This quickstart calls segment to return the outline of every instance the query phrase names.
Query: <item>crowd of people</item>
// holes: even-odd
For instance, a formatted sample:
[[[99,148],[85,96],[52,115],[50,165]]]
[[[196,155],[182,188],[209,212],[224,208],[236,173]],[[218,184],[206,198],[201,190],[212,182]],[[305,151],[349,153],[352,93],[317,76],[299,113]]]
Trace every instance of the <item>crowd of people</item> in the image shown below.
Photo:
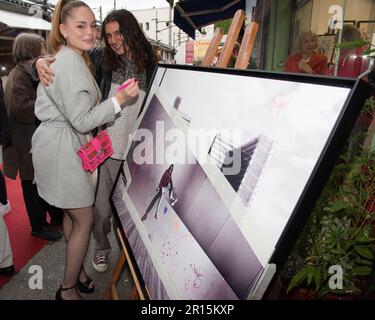
[[[95,252],[91,259],[93,267],[99,273],[108,269],[108,255],[111,249],[108,236],[111,231],[112,212],[110,196],[118,172],[123,164],[131,133],[135,130],[136,120],[158,59],[134,16],[125,9],[112,11],[103,21],[101,37],[104,41],[104,46],[94,47],[97,37],[96,23],[94,14],[88,5],[82,1],[60,0],[56,6],[48,41],[34,34],[19,34],[15,40],[12,51],[16,66],[9,74],[4,93],[0,85],[0,143],[3,149],[4,176],[13,179],[20,177],[25,205],[31,228],[31,235],[51,241],[57,241],[64,235],[66,242],[65,267],[62,283],[56,294],[56,299],[81,299],[79,292],[90,293],[95,290],[95,284],[83,268],[91,233],[94,239]],[[288,72],[325,75],[329,73],[327,57],[316,52],[317,38],[313,32],[303,32],[298,41],[298,51],[288,57],[284,71]],[[76,151],[86,142],[86,135],[97,128],[106,128],[112,142],[114,153],[99,167],[97,181],[93,179],[92,174],[83,170]],[[0,169],[0,276],[14,275],[14,269],[8,231],[3,216],[11,211],[3,174]],[[353,64],[347,65],[347,56],[353,52],[346,50],[340,57],[339,75],[356,77],[366,66],[356,60],[353,71]],[[147,219],[147,214],[161,196],[162,188],[172,181],[161,185],[142,220]],[[350,27],[344,27],[344,40],[349,41],[358,36]],[[137,79],[119,92],[118,87],[129,79]],[[59,225],[63,227],[63,233],[58,230]],[[46,55],[47,48],[52,55]]]

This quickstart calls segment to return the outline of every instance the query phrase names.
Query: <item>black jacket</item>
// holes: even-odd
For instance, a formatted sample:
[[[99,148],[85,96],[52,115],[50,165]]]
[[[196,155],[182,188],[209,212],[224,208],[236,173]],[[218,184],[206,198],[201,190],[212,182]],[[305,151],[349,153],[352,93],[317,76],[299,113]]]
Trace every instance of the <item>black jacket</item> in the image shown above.
[[[101,92],[102,97],[102,101],[106,100],[108,97],[110,91],[112,78],[112,72],[106,72],[103,67],[103,59],[104,49],[102,48],[95,48],[89,51],[89,56],[94,66],[95,72],[95,78],[97,82]]]
[[[0,145],[10,144],[11,142],[11,136],[9,127],[8,118],[6,112],[4,98],[4,94],[1,77],[0,80]]]

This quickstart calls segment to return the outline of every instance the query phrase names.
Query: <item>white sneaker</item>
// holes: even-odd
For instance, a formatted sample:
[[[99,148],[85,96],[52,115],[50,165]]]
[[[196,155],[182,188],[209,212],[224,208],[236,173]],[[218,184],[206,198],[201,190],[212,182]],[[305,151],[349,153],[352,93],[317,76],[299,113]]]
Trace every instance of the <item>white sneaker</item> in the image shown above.
[[[11,211],[11,207],[9,201],[8,201],[6,205],[5,205],[1,203],[0,204],[0,216],[4,216]]]
[[[96,254],[98,255],[95,255],[92,261],[93,266],[96,271],[99,272],[104,272],[107,270],[108,266],[108,258],[106,255],[102,255]]]

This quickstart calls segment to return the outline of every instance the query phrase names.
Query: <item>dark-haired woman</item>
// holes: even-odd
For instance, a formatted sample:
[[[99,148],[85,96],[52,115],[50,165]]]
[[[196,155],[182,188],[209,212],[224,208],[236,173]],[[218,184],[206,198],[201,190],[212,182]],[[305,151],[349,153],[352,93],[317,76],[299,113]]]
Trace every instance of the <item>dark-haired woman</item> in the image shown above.
[[[103,67],[99,70],[103,72],[100,85],[103,96],[113,96],[115,87],[128,78],[137,78],[139,83],[140,91],[138,100],[130,102],[131,107],[123,110],[120,115],[113,123],[107,124],[107,129],[113,143],[114,153],[100,168],[94,211],[95,219],[93,233],[95,241],[95,251],[92,261],[94,269],[99,272],[105,271],[108,266],[108,255],[111,249],[108,238],[111,228],[112,209],[110,203],[110,195],[118,172],[124,160],[129,138],[135,129],[135,125],[147,87],[151,79],[156,63],[156,55],[133,14],[126,10],[118,10],[110,13],[103,22],[102,29],[102,37],[106,44],[103,57]]]

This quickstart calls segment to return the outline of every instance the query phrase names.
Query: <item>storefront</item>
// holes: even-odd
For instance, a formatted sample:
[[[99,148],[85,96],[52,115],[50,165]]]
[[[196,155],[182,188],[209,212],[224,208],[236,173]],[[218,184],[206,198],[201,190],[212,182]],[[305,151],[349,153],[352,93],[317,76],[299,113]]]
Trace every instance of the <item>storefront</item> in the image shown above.
[[[303,31],[311,31],[317,34],[322,41],[326,40],[325,36],[339,33],[340,17],[343,17],[343,23],[352,24],[358,27],[362,35],[363,40],[374,41],[375,25],[375,0],[369,0],[266,0],[264,1],[258,1],[253,13],[253,19],[260,24],[256,43],[253,52],[253,58],[256,62],[259,69],[278,71],[282,70],[286,59],[289,54],[295,51],[296,41],[299,34]],[[331,50],[327,54],[329,62],[335,63]],[[331,43],[333,47],[334,39]]]
[[[6,76],[13,67],[12,46],[13,42],[17,35],[24,32],[29,33],[34,33],[38,34],[44,38],[46,38],[48,30],[51,30],[51,23],[43,19],[41,16],[28,14],[28,8],[9,4],[7,3],[0,5],[0,76]]]

